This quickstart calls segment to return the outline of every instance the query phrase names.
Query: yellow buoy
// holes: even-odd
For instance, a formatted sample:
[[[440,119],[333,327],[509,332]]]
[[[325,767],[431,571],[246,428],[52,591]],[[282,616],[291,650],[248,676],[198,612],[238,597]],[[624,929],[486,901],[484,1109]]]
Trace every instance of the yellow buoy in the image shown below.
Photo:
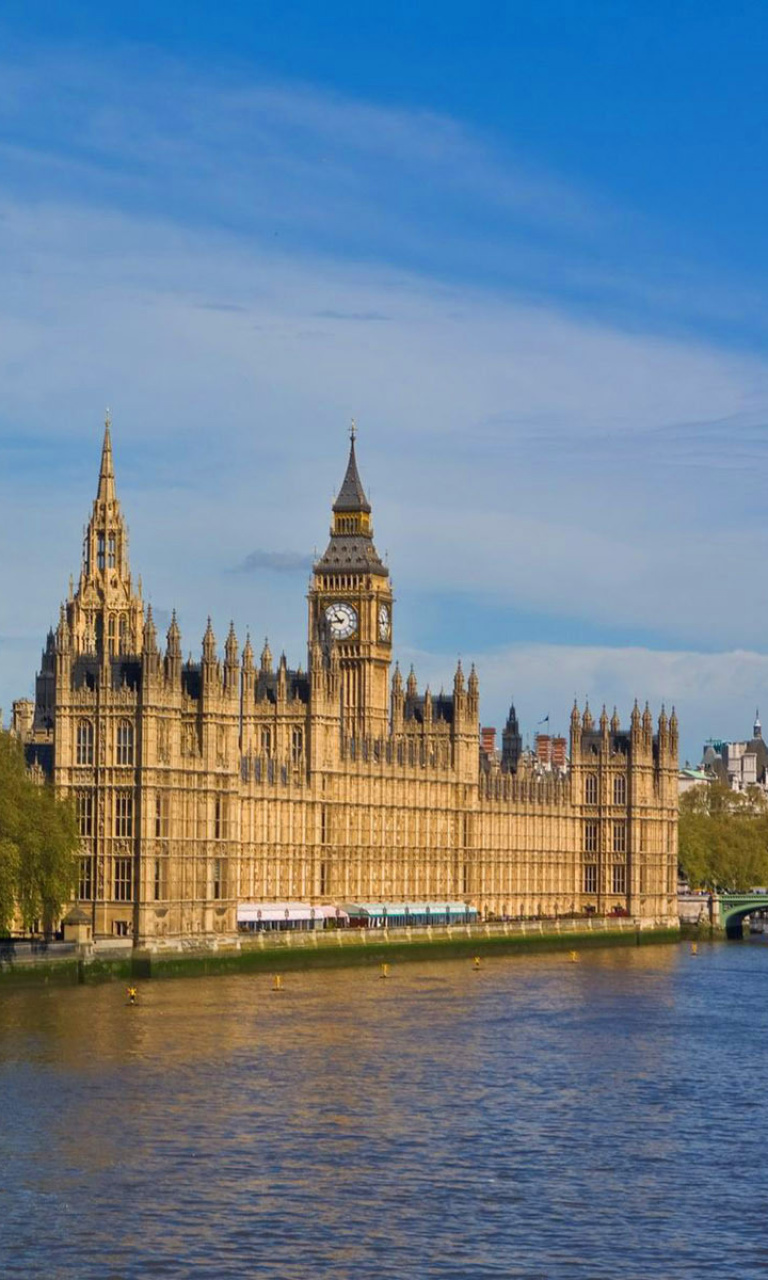
[[[578,962],[578,953],[572,950],[569,954],[569,959],[572,964]]]
[[[695,942],[691,944],[691,955],[696,956],[697,954],[697,942],[696,944]]]
[[[272,987],[273,991],[278,991],[282,990],[282,977],[279,975],[273,975],[273,985]]]
[[[389,977],[389,963],[382,963],[380,977],[384,979]]]
[[[475,971],[479,969],[481,964],[480,957],[476,956],[473,962]]]
[[[137,988],[128,986],[127,991],[127,1003],[130,1005],[135,1005],[137,1002]]]

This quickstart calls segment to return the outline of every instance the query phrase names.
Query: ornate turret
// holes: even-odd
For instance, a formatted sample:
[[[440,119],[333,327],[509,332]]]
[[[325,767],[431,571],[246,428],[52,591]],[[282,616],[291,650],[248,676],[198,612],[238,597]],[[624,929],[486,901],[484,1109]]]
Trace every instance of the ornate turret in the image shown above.
[[[756,709],[752,735],[754,740],[762,739],[762,728],[759,713],[759,709]]]
[[[239,648],[233,622],[231,620],[230,627],[225,645],[225,661],[224,668],[225,688],[230,697],[236,697],[239,693]]]
[[[468,702],[470,711],[472,715],[476,716],[478,712],[479,702],[479,682],[474,663],[472,663],[467,687],[468,691]]]
[[[457,698],[464,694],[465,688],[465,681],[462,666],[460,658],[457,663],[457,666],[454,678],[454,694]]]
[[[212,664],[216,662],[216,641],[212,626],[211,617],[208,615],[207,625],[202,644],[203,659],[204,663]]]
[[[151,603],[147,608],[143,631],[143,652],[142,657],[145,673],[153,675],[157,672],[159,664],[159,654],[156,629],[153,616]]]
[[[153,617],[152,606],[150,603],[147,609],[143,632],[143,643],[145,653],[157,654],[158,650],[157,643],[157,632]]]
[[[588,701],[587,701],[583,715],[582,721],[582,725],[584,732],[590,732],[593,730],[594,724],[593,718],[590,710]]]
[[[71,582],[66,605],[70,644],[74,654],[97,654],[105,664],[113,657],[140,654],[142,648],[144,619],[140,593],[133,593],[128,562],[128,535],[117,497],[110,422],[108,415],[105,424],[96,494],[84,538],[82,563],[77,589],[73,592]]]
[[[620,733],[620,727],[621,729],[620,720],[616,706],[614,706],[610,724],[612,734],[617,735]]]
[[[575,699],[570,718],[571,730],[572,735],[576,735],[580,733],[581,727],[581,718],[576,699]]]
[[[273,668],[273,657],[268,640],[265,636],[264,646],[261,653],[260,662],[260,666],[261,672],[267,674],[272,672]]]
[[[417,682],[413,665],[412,663],[406,683],[406,696],[409,701],[414,701],[418,695],[418,691]]]

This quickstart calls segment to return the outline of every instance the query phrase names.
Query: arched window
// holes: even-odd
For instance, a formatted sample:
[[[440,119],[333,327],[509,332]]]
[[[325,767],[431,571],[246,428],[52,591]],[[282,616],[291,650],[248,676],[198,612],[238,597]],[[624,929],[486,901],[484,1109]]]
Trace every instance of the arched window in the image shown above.
[[[303,731],[299,728],[292,729],[292,760],[294,764],[300,764],[303,752]]]
[[[94,730],[93,723],[89,721],[79,721],[77,727],[76,759],[78,765],[92,765],[94,761]]]
[[[134,736],[133,725],[128,721],[120,721],[117,727],[116,752],[116,764],[121,765],[134,765]]]
[[[261,750],[264,755],[268,756],[271,754],[272,746],[272,739],[271,728],[265,725],[261,730]]]
[[[588,774],[585,779],[585,803],[589,805],[596,805],[598,801],[598,785],[597,776],[593,774]]]
[[[116,634],[115,619],[114,615],[110,615],[108,621],[108,645],[110,654],[115,654],[115,636]]]
[[[127,653],[129,648],[128,639],[128,621],[126,615],[121,615],[119,621],[119,652],[123,654]]]
[[[627,800],[627,793],[626,776],[622,774],[614,778],[613,789],[613,803],[616,805],[625,805]]]

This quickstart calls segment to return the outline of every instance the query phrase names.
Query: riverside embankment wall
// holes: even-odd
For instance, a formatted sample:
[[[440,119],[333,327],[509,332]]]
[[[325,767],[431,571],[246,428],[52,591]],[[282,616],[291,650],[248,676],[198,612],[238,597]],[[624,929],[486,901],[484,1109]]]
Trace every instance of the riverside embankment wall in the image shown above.
[[[80,955],[65,943],[66,950],[58,951],[56,943],[44,950],[6,947],[0,953],[0,984],[12,981],[38,983],[88,983],[101,981],[211,975],[218,973],[251,972],[281,973],[292,970],[499,955],[672,942],[680,940],[680,928],[668,921],[596,918],[558,921],[513,922],[420,929],[354,930],[261,933],[251,936],[217,940],[215,945],[145,951],[102,949]]]

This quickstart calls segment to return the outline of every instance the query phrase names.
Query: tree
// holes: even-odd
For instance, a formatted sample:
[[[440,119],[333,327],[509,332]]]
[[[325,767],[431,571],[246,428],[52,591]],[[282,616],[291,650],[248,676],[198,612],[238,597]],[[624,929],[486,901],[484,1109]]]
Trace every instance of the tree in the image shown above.
[[[752,788],[745,794],[734,792],[721,782],[692,787],[680,798],[679,853],[681,867],[691,886],[704,889],[737,891],[768,884],[768,800],[758,788]]]
[[[24,927],[30,928],[36,920],[41,921],[45,931],[50,932],[65,903],[73,896],[77,880],[79,837],[74,810],[71,804],[56,797],[52,784],[46,782],[38,784],[27,771],[21,746],[11,734],[0,731],[0,931],[7,932],[17,914]]]

